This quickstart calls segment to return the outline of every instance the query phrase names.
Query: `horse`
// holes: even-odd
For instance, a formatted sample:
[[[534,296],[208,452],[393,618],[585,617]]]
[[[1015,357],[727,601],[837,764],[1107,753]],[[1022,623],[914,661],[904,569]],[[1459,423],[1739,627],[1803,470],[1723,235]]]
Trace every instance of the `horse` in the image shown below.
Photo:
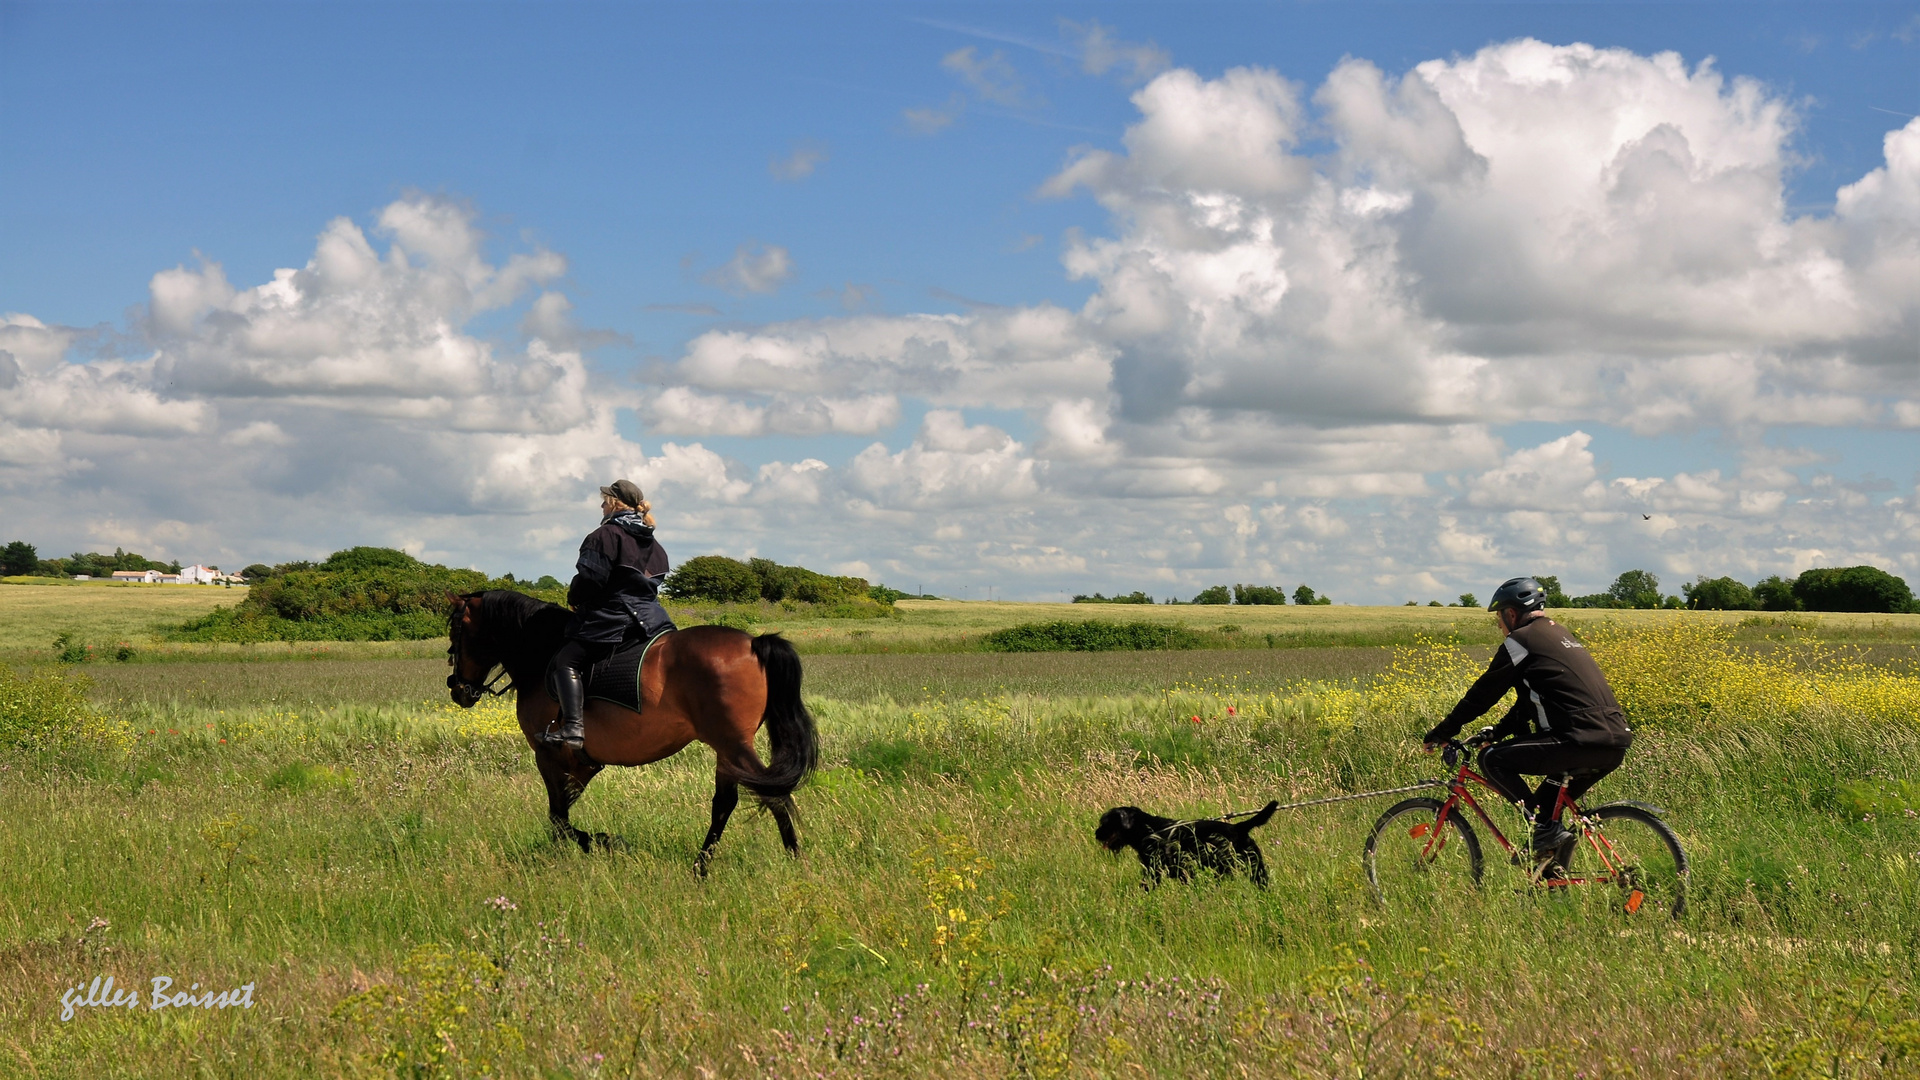
[[[537,738],[558,715],[558,705],[544,685],[548,663],[563,643],[569,609],[508,589],[451,596],[447,685],[454,703],[468,709],[486,696],[516,691],[516,716],[547,789],[550,823],[555,837],[576,842],[584,852],[614,846],[610,837],[582,832],[570,823],[570,810],[592,780],[606,765],[639,766],[670,757],[698,738],[717,753],[710,826],[694,865],[703,877],[743,787],[772,814],[788,856],[799,856],[792,794],[818,764],[818,740],[814,721],[800,698],[802,667],[794,646],[777,633],[754,636],[737,629],[703,624],[655,637],[639,671],[640,712],[607,701],[590,699],[584,712],[585,744],[583,751],[550,745]],[[763,764],[754,747],[755,734],[764,725],[768,730],[772,762]]]

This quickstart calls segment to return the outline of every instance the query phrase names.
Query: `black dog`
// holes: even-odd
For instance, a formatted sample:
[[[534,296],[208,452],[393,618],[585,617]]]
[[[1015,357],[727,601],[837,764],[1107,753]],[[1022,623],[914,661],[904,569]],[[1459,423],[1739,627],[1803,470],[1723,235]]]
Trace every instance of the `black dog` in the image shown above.
[[[1257,887],[1266,887],[1269,875],[1260,850],[1249,833],[1269,821],[1279,804],[1275,801],[1245,820],[1234,824],[1219,820],[1186,821],[1158,816],[1130,806],[1112,808],[1101,816],[1094,838],[1111,852],[1132,846],[1143,866],[1142,888],[1150,890],[1164,874],[1189,882],[1196,865],[1229,877],[1242,862],[1248,867],[1248,877]]]

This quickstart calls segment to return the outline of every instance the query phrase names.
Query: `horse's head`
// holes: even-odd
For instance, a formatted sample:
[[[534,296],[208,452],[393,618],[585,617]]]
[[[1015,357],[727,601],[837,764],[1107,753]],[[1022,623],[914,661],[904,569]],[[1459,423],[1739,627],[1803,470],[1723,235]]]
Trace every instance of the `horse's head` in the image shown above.
[[[470,708],[487,695],[504,693],[504,689],[495,689],[492,684],[505,675],[504,671],[489,680],[499,662],[487,646],[487,636],[484,631],[482,595],[475,593],[451,598],[448,661],[453,670],[446,681],[452,700],[462,708]]]

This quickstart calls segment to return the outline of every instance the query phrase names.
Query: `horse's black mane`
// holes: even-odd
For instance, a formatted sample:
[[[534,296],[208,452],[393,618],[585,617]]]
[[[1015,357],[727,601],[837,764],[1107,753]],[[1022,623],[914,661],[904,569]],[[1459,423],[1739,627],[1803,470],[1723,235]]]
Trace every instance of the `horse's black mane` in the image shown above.
[[[564,640],[564,626],[571,613],[567,608],[514,590],[490,590],[477,594],[481,602],[481,618],[489,644],[510,672],[530,671],[537,677]]]

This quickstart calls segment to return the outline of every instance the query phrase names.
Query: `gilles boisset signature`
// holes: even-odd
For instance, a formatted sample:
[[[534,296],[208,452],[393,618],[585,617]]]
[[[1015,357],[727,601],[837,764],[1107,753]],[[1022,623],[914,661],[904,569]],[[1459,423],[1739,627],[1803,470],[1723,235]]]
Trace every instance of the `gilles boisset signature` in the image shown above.
[[[151,981],[152,985],[148,995],[148,1012],[169,1008],[197,1007],[207,1009],[238,1007],[251,1009],[254,1003],[252,997],[255,984],[250,982],[229,991],[198,993],[201,984],[193,983],[188,991],[168,993],[175,980],[166,976],[156,976]],[[97,977],[89,984],[84,982],[67,990],[61,999],[61,1021],[72,1021],[76,1009],[88,1007],[139,1009],[141,992],[123,987],[116,990],[113,976]]]

